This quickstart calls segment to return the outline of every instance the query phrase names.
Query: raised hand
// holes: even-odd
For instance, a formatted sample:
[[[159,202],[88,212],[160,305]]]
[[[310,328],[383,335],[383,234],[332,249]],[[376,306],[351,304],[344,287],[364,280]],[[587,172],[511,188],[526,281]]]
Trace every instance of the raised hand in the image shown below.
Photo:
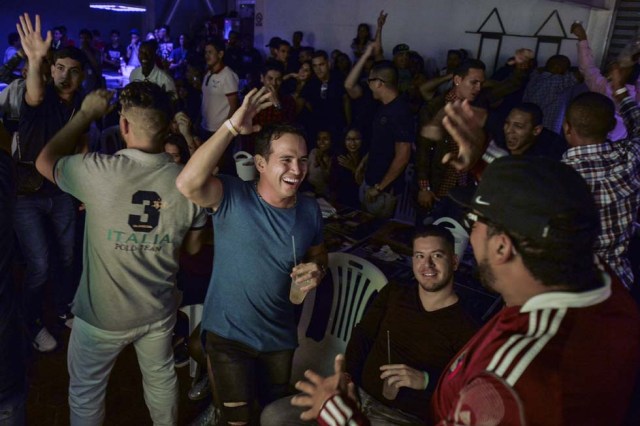
[[[47,31],[46,39],[42,39],[41,28],[41,23],[39,14],[35,16],[35,28],[28,13],[25,13],[19,17],[19,23],[16,24],[16,28],[21,40],[21,46],[29,60],[38,60],[45,57],[51,45],[52,39],[51,31]]]
[[[586,40],[587,38],[586,32],[584,28],[581,23],[575,22],[577,23],[573,23],[570,29],[570,32],[576,36],[579,40]]]
[[[334,368],[335,373],[332,376],[325,378],[310,370],[305,371],[305,378],[309,381],[300,381],[295,384],[295,388],[305,393],[302,395],[298,395],[292,398],[291,404],[295,406],[309,408],[300,415],[300,419],[308,421],[316,419],[326,400],[336,394],[342,394],[342,395],[356,400],[355,390],[355,386],[344,372],[344,355],[340,354],[335,357]]]
[[[185,135],[191,135],[191,120],[185,112],[181,111],[174,116],[174,119],[177,123],[180,134]]]
[[[260,125],[253,125],[252,121],[256,114],[266,108],[273,105],[272,98],[272,93],[265,87],[263,87],[259,90],[254,88],[246,95],[240,108],[238,108],[230,119],[233,126],[237,129],[240,134],[250,134],[260,130]]]
[[[377,24],[379,28],[382,28],[386,22],[386,19],[388,15],[387,13],[384,13],[384,10],[381,10],[377,19]]]
[[[99,89],[92,92],[83,99],[80,111],[85,112],[92,121],[100,118],[112,110],[115,106],[115,104],[111,104],[111,100],[115,94],[105,89]]]
[[[442,163],[449,164],[459,171],[468,171],[481,158],[486,146],[486,135],[483,128],[486,117],[486,111],[473,108],[466,99],[464,102],[457,101],[449,103],[445,107],[445,116],[442,122],[445,128],[458,146],[459,150],[457,156],[453,153],[449,153],[444,156]]]

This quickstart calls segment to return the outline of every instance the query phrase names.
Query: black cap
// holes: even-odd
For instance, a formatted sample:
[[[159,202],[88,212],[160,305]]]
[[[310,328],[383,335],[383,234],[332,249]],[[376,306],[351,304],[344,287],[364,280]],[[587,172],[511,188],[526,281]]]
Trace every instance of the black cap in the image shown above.
[[[411,51],[408,45],[403,43],[401,44],[399,44],[394,47],[392,52],[394,56],[399,53]]]
[[[269,42],[266,46],[267,47],[273,48],[277,48],[280,44],[282,40],[280,37],[272,37]]]
[[[473,189],[457,188],[451,191],[449,195],[455,202],[475,211],[490,221],[504,228],[507,232],[512,231],[535,240],[549,240],[561,242],[591,241],[599,231],[599,214],[589,187],[579,173],[569,166],[552,159],[541,157],[517,156],[507,156],[495,160],[485,171],[477,188]],[[556,224],[569,222],[570,226]]]

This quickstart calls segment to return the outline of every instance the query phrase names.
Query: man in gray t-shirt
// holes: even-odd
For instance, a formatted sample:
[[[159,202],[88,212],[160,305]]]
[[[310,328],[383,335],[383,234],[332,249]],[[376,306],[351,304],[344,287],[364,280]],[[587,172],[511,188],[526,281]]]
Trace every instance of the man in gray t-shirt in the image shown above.
[[[181,246],[191,253],[199,250],[201,230],[205,223],[204,210],[183,197],[176,188],[175,181],[182,168],[163,152],[163,141],[171,116],[169,95],[154,83],[136,82],[128,85],[121,93],[120,131],[128,147],[112,156],[99,154],[71,155],[80,136],[90,123],[109,112],[112,94],[101,89],[87,96],[80,109],[62,130],[55,135],[38,157],[36,166],[41,174],[84,203],[87,212],[84,241],[83,274],[72,307],[75,317],[68,348],[68,365],[70,377],[69,400],[72,424],[101,424],[104,419],[104,400],[109,374],[120,351],[130,343],[134,344],[143,376],[145,400],[155,425],[172,425],[177,423],[178,391],[171,342],[178,301],[175,277],[178,270],[178,257]]]

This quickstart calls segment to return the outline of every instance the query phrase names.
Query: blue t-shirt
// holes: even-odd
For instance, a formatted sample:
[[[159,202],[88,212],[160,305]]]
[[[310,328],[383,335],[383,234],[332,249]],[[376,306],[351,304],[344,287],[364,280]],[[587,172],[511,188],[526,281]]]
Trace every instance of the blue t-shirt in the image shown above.
[[[215,254],[212,278],[205,301],[202,328],[225,338],[239,342],[261,352],[266,352],[292,349],[297,346],[297,335],[293,304],[288,300],[291,282],[290,274],[294,264],[292,234],[295,238],[297,263],[302,262],[305,254],[311,246],[319,245],[322,241],[322,216],[316,200],[299,194],[297,204],[294,208],[275,208],[257,196],[253,182],[245,182],[235,177],[220,175],[224,190],[223,199],[217,211],[213,214]]]

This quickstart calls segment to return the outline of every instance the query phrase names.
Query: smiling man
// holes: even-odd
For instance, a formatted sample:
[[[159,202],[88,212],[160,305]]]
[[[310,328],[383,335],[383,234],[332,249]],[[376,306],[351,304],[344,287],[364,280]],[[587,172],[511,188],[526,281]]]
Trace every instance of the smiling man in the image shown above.
[[[196,203],[209,209],[213,218],[216,253],[211,282],[205,301],[202,328],[206,337],[206,351],[215,374],[213,381],[222,401],[222,418],[230,424],[254,424],[259,415],[254,410],[257,401],[261,406],[287,394],[292,359],[297,340],[294,306],[289,299],[292,284],[304,293],[317,286],[324,275],[327,258],[322,239],[322,219],[318,205],[313,198],[296,194],[307,173],[307,150],[304,138],[297,128],[282,125],[266,127],[256,137],[256,165],[260,178],[254,182],[245,182],[235,177],[212,174],[234,135],[251,133],[260,127],[251,125],[255,114],[271,105],[271,93],[264,86],[260,91],[252,90],[245,98],[241,107],[194,153],[177,180],[177,186],[183,194]]]
[[[426,424],[428,402],[443,369],[456,352],[470,339],[476,329],[475,323],[463,309],[454,290],[454,273],[458,266],[458,259],[454,251],[454,238],[448,230],[439,226],[429,225],[415,235],[413,241],[413,272],[416,280],[406,285],[388,285],[384,287],[353,331],[346,350],[346,370],[358,388],[358,396],[363,412],[374,426]],[[261,420],[263,426],[306,424],[299,417],[303,409],[289,406],[290,398],[285,398],[275,403],[264,411]],[[384,381],[398,394],[392,399],[387,399],[382,391]],[[390,342],[390,363],[388,358],[387,337]]]

